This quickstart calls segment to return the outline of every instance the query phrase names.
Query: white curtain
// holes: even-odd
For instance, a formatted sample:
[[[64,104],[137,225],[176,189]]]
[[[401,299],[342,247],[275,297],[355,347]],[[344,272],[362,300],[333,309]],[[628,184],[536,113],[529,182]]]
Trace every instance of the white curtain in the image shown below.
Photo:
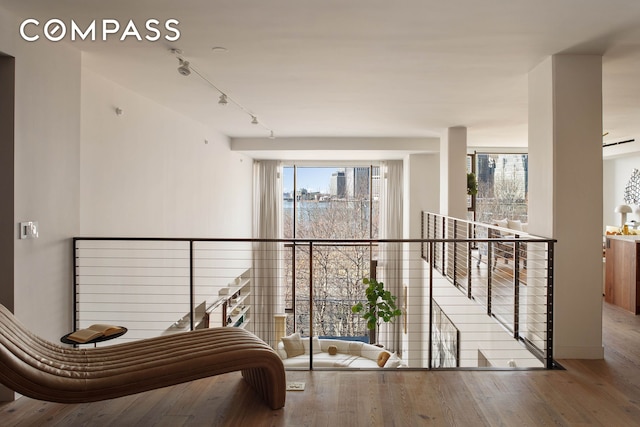
[[[282,266],[281,255],[282,243],[274,242],[256,242],[253,246],[254,258],[254,287],[253,310],[255,322],[253,328],[254,333],[271,346],[275,344],[275,335],[274,314],[280,314],[283,310],[281,279]],[[254,216],[253,237],[257,239],[282,239],[282,189],[281,166],[279,161],[256,161],[254,165]]]
[[[402,239],[403,235],[403,164],[401,160],[384,162],[381,167],[380,216],[380,239]],[[380,247],[378,265],[378,280],[384,282],[384,287],[397,297],[396,301],[398,308],[404,307],[404,297],[402,280],[403,248],[403,243],[383,243]],[[404,315],[381,327],[380,336],[380,342],[390,350],[400,352],[401,348],[402,325],[404,321]]]

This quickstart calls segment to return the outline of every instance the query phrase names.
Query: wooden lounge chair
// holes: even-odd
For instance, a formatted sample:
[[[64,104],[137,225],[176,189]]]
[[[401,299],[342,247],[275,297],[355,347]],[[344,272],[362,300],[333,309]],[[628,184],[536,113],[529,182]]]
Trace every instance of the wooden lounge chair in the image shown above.
[[[0,305],[0,383],[23,395],[36,399],[64,403],[79,403],[105,400],[230,372],[241,371],[244,378],[258,393],[272,409],[282,408],[285,402],[286,386],[284,366],[276,352],[256,336],[242,329],[229,327],[205,329],[97,348],[68,348],[43,340],[26,329],[4,306]]]

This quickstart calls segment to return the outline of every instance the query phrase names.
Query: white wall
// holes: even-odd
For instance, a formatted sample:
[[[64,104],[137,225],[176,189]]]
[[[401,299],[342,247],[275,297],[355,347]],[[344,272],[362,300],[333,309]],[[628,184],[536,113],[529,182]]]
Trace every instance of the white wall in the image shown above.
[[[0,9],[0,50],[16,58],[15,123],[15,171],[14,226],[11,231],[15,240],[14,283],[7,283],[2,286],[14,286],[14,301],[15,313],[26,326],[43,337],[55,341],[71,326],[71,242],[69,238],[79,232],[80,63],[81,57],[77,50],[62,43],[28,43],[20,40],[17,33],[18,19]],[[35,240],[17,240],[18,222],[28,220],[39,221],[40,237]]]
[[[82,71],[82,99],[80,213],[81,218],[80,235],[91,237],[174,237],[181,238],[252,237],[252,206],[253,162],[243,154],[230,151],[228,139],[201,124],[115,83],[85,67]],[[128,292],[141,294],[116,295],[111,298],[114,303],[104,322],[126,324],[131,330],[124,339],[137,339],[157,335],[159,331],[175,332],[172,328],[173,322],[188,314],[189,281],[175,277],[170,280],[172,289],[168,291],[164,281],[155,277],[139,277],[137,282],[145,286],[128,287]],[[216,262],[216,258],[225,258],[226,252],[211,252],[216,245],[206,245],[210,252],[199,253],[207,259],[196,259],[196,267],[209,267],[204,271],[197,271],[195,283],[196,304],[206,300],[210,305],[218,290],[251,264],[238,258],[251,252],[232,251],[234,258]],[[124,311],[117,303],[122,300],[129,302],[142,301],[146,308],[133,317],[129,306]],[[98,317],[91,315],[87,324],[96,322]],[[181,266],[168,260],[163,266]],[[167,298],[176,302],[167,306]],[[116,108],[123,110],[121,115],[116,114]],[[170,276],[181,269],[171,270]]]
[[[4,301],[27,327],[44,338],[54,342],[71,328],[72,263],[71,238],[81,234],[106,234],[209,237],[220,236],[249,237],[251,232],[252,165],[247,157],[230,151],[227,138],[89,72],[82,72],[81,53],[69,44],[42,42],[28,43],[18,38],[19,19],[0,8],[0,51],[15,58],[15,171],[14,226],[10,231],[14,239],[14,282],[2,285],[14,287],[13,301]],[[28,220],[39,221],[40,237],[34,240],[19,240],[17,222]],[[116,103],[126,111],[122,117],[115,117],[112,106]],[[0,398],[12,397],[0,389]]]
[[[610,159],[604,159],[603,164],[603,233],[607,225],[619,225],[620,221],[620,215],[614,212],[615,207],[621,204],[625,204],[624,199],[624,191],[627,184],[632,175],[634,168],[640,169],[640,153],[628,154],[623,157],[619,157]],[[640,220],[636,214],[628,214],[627,220]],[[635,208],[635,206],[630,207]]]
[[[231,152],[227,138],[190,119],[114,83],[90,70],[82,68],[82,143],[81,166],[81,235],[87,236],[204,237],[251,237],[252,183],[252,161],[243,154]],[[123,114],[119,116],[114,112],[116,107],[123,109]]]
[[[404,158],[404,172],[405,176],[404,189],[404,205],[403,209],[404,219],[404,239],[417,239],[422,238],[421,233],[421,211],[439,213],[440,203],[440,158],[439,154],[412,154]]]

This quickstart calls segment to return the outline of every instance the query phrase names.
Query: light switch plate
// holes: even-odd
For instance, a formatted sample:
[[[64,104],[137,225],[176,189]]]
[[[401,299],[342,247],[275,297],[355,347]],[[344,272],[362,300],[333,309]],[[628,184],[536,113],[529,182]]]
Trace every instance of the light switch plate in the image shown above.
[[[20,239],[33,239],[38,238],[38,221],[30,221],[26,222],[20,222]]]

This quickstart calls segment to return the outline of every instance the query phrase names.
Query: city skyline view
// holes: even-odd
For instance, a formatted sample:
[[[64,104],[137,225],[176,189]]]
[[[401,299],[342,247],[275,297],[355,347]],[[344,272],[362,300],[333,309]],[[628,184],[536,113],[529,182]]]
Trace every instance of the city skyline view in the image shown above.
[[[343,169],[343,167],[297,167],[297,188],[300,189],[304,188],[310,192],[314,192],[329,193],[332,173]],[[293,177],[294,171],[293,167],[288,166],[283,168],[283,190],[286,194],[292,192],[294,187],[294,179]]]
[[[325,195],[341,198],[377,198],[379,194],[379,166],[359,166],[302,167],[284,166],[283,171],[283,193],[286,199],[291,198],[294,192]],[[294,184],[294,173],[297,177]]]

